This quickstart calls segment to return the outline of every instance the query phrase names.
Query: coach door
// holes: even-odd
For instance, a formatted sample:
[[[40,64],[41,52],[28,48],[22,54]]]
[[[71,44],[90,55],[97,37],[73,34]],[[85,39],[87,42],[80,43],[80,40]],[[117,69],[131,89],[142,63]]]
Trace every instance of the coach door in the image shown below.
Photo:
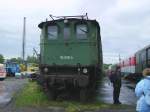
[[[150,49],[149,47],[146,51],[147,51],[146,55],[147,53],[146,60],[147,67],[150,67]]]

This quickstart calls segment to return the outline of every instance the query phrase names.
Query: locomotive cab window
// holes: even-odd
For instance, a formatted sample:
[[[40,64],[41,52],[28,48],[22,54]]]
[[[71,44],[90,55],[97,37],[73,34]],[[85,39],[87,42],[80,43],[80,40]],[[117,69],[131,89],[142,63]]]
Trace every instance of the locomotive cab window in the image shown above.
[[[56,26],[48,26],[48,38],[49,40],[53,40],[57,39],[58,35],[58,27]]]
[[[69,26],[65,26],[64,29],[64,37],[65,41],[67,39],[69,39],[70,35],[70,27]]]
[[[150,48],[148,48],[147,53],[147,59],[148,57],[147,62],[148,66],[150,66]]]
[[[87,39],[87,31],[88,33],[87,29],[87,25],[85,24],[79,24],[81,25],[77,25],[76,28],[76,37],[79,39]]]

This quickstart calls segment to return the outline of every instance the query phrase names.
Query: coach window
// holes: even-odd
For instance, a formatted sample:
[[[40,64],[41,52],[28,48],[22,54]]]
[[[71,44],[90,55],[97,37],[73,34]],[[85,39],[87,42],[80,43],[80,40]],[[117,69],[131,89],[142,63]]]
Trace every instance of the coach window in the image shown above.
[[[77,25],[76,28],[76,35],[78,39],[86,39],[87,37],[87,25],[85,24],[79,24],[81,25]]]
[[[142,61],[142,62],[146,60],[146,52],[144,50],[141,55]]]
[[[69,38],[70,36],[70,27],[69,26],[65,26],[64,29],[64,38],[65,40]]]
[[[147,53],[147,63],[149,67],[150,65],[150,48],[148,48]]]
[[[48,38],[49,40],[53,40],[57,39],[58,35],[58,27],[56,26],[48,26]]]
[[[148,50],[148,58],[150,61],[150,47]]]

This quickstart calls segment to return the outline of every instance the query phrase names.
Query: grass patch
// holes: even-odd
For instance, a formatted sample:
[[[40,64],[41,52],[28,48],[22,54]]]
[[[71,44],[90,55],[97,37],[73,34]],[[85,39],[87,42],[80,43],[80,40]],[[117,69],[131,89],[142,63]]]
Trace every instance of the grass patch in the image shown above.
[[[66,112],[79,112],[85,110],[89,110],[106,109],[125,109],[130,107],[127,105],[118,105],[106,104],[101,102],[87,103],[86,104],[78,102],[72,101],[49,101],[47,97],[40,88],[37,84],[36,82],[29,82],[22,90],[20,93],[16,94],[15,101],[16,108],[17,107],[25,107],[29,106],[34,107],[48,107],[46,108],[51,107],[61,107],[65,108]]]

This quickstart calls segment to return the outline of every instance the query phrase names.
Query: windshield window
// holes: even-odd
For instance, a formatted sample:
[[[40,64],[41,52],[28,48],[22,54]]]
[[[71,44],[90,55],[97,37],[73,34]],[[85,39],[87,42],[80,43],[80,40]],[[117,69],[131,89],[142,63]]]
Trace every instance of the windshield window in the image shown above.
[[[87,25],[83,24],[79,25],[77,25],[76,28],[76,35],[78,39],[86,39],[87,37]]]
[[[64,26],[64,39],[68,39],[70,36],[70,29],[67,25],[65,28]]]
[[[48,39],[52,40],[57,39],[58,35],[58,27],[56,26],[48,26]]]

